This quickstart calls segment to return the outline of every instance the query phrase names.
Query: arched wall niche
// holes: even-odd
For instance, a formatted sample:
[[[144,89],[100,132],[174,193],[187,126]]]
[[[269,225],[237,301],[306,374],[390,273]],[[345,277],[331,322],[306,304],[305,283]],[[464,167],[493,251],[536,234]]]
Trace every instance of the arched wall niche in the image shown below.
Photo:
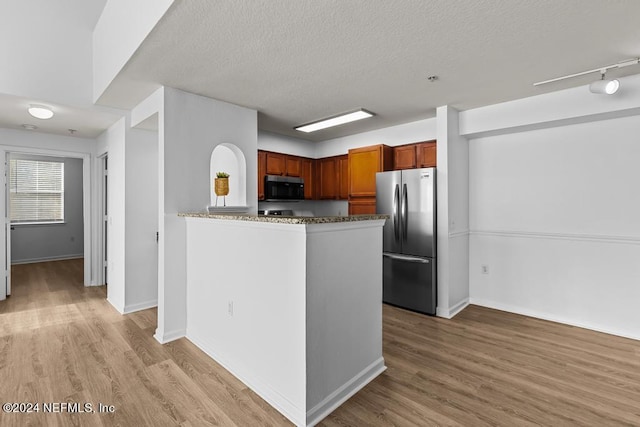
[[[216,206],[216,195],[214,189],[214,181],[217,172],[225,172],[229,174],[229,193],[226,197],[226,207],[246,207],[246,160],[242,150],[235,145],[230,143],[221,143],[215,147],[211,155],[210,166],[210,206]],[[222,197],[218,197],[218,207],[223,207]]]

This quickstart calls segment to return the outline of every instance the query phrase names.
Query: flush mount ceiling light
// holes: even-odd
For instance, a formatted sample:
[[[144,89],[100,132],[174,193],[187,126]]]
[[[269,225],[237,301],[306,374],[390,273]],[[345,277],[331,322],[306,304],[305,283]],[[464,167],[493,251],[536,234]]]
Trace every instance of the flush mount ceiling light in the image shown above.
[[[590,91],[594,93],[603,94],[614,94],[620,88],[620,82],[617,80],[605,80],[604,76],[606,72],[612,69],[616,69],[639,64],[640,62],[640,58],[635,58],[614,64],[589,70],[582,72],[556,78],[535,83],[532,85],[536,86],[559,81],[571,78],[585,75],[597,72],[601,72],[601,80],[599,80],[590,84]]]
[[[52,110],[48,107],[43,105],[31,104],[28,110],[29,114],[34,117],[40,119],[46,120],[51,118],[54,114]]]
[[[372,117],[375,114],[360,108],[359,110],[335,116],[295,127],[294,129],[300,131],[308,133],[327,128],[336,126],[366,118]]]

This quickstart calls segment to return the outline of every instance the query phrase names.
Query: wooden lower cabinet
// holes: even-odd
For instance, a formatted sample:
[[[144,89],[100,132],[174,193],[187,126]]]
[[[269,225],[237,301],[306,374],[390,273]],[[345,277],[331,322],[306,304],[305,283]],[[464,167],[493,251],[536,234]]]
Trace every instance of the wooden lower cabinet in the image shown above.
[[[350,199],[348,205],[349,212],[348,210],[349,215],[353,215],[376,214],[376,198],[367,197],[367,198]]]

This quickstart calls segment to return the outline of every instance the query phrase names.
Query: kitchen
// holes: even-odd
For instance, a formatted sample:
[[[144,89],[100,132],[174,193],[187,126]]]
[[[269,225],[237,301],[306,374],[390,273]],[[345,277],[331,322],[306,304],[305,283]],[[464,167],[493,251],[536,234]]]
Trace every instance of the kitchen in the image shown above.
[[[466,305],[489,307],[638,339],[637,271],[638,201],[628,191],[635,169],[638,98],[640,83],[636,75],[619,76],[623,92],[608,98],[590,93],[584,85],[521,97],[462,110],[446,105],[434,106],[436,116],[421,114],[403,123],[310,141],[267,131],[261,112],[167,86],[131,106],[131,114],[94,139],[64,136],[55,137],[56,145],[70,148],[85,142],[108,148],[114,156],[114,173],[118,167],[118,148],[122,148],[122,177],[149,170],[149,176],[158,176],[157,204],[149,215],[129,203],[144,192],[127,179],[113,186],[127,197],[126,217],[122,199],[122,217],[114,217],[115,244],[123,256],[108,267],[114,269],[112,290],[122,289],[124,307],[151,306],[157,297],[158,311],[157,341],[168,342],[186,334],[186,226],[179,212],[204,211],[211,188],[209,156],[218,144],[233,144],[240,147],[246,160],[246,200],[251,214],[266,206],[258,201],[258,150],[307,158],[318,167],[319,159],[334,158],[326,168],[341,171],[337,158],[353,150],[382,144],[392,148],[423,141],[437,141],[438,195],[438,317],[428,324],[415,320],[422,329],[438,334],[430,325],[444,325],[438,321],[464,314]],[[159,235],[158,282],[147,289],[129,276],[129,270],[138,270],[134,251],[129,249],[131,222],[138,215],[141,219],[158,218]],[[338,199],[315,200],[301,210],[317,215],[348,215],[350,202],[338,191]],[[19,145],[46,146],[38,133],[3,129],[1,133]],[[145,153],[133,151],[142,138],[157,143]],[[360,196],[350,206],[371,207],[370,196]],[[157,169],[144,169],[151,152]],[[590,68],[567,64],[573,70]],[[593,170],[603,171],[595,181]],[[594,195],[604,202],[594,204]]]

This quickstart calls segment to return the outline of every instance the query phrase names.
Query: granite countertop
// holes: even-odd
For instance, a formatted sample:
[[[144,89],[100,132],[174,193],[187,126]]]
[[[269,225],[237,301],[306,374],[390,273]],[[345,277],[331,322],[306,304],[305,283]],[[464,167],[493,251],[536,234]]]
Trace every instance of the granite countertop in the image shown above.
[[[382,220],[389,219],[390,215],[362,215],[340,216],[325,216],[313,217],[291,216],[269,216],[259,215],[237,214],[213,214],[202,212],[194,213],[180,213],[177,215],[181,217],[198,218],[204,218],[228,220],[245,221],[273,223],[290,224],[313,224],[336,223],[375,220]]]

